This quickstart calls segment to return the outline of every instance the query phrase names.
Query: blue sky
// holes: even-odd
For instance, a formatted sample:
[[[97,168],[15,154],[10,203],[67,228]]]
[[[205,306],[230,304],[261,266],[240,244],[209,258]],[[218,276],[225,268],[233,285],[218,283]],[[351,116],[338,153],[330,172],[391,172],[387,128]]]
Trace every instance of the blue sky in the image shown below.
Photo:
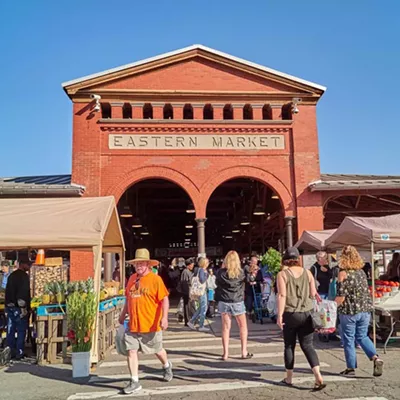
[[[62,82],[190,45],[199,43],[329,87],[318,106],[321,171],[335,173],[400,174],[398,149],[400,145],[398,115],[400,84],[400,26],[398,22],[400,2],[395,0],[381,2],[368,0],[310,0],[302,1],[254,0],[246,2],[236,0],[166,1],[161,0],[120,2],[98,0],[77,1],[0,1],[0,105],[2,120],[0,127],[1,150],[0,163],[0,176],[71,173],[72,114],[70,101],[61,88]]]

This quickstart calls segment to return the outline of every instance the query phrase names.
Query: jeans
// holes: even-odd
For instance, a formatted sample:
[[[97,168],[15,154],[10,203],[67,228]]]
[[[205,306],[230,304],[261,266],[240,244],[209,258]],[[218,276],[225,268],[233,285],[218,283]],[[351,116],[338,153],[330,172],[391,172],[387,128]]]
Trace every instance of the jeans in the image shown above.
[[[207,309],[207,294],[206,292],[201,296],[199,298],[199,306],[198,308],[192,317],[190,322],[194,324],[198,319],[199,321],[199,326],[201,329],[204,325]]]
[[[26,334],[28,326],[28,315],[21,319],[21,312],[20,308],[16,307],[7,307],[6,310],[8,320],[7,337],[7,344],[10,348],[13,353],[16,351],[16,356],[22,356],[24,353],[24,349]],[[17,332],[17,340],[14,338]]]
[[[284,328],[283,326],[284,346],[284,352],[285,368],[288,370],[293,370],[294,366],[294,356],[296,344],[296,338],[298,338],[300,346],[311,368],[319,366],[319,359],[313,345],[313,340],[314,330],[310,312],[284,312],[283,316]]]
[[[341,327],[342,338],[343,342],[347,368],[352,369],[357,368],[357,363],[355,345],[354,346],[356,340],[370,360],[377,354],[376,348],[368,335],[368,330],[371,314],[366,312],[353,315],[340,314],[339,316]]]

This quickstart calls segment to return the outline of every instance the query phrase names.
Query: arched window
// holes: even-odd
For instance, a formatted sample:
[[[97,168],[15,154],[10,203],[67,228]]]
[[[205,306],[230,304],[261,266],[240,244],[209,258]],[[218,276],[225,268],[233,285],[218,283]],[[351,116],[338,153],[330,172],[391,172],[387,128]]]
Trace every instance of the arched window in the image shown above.
[[[253,118],[253,110],[251,105],[250,104],[246,104],[243,108],[243,119],[246,120],[252,120]]]
[[[292,118],[292,104],[290,103],[282,106],[282,110],[281,115],[282,120],[291,120]]]
[[[143,119],[153,119],[153,108],[151,104],[149,103],[145,103],[143,107]]]
[[[193,108],[191,104],[186,104],[183,109],[183,119],[192,119],[194,118],[193,113]]]
[[[163,114],[163,118],[166,119],[173,119],[173,108],[171,104],[166,104],[164,105]]]
[[[101,103],[101,107],[102,117],[104,119],[110,119],[112,118],[111,105],[108,103]]]
[[[124,103],[122,111],[123,117],[123,119],[132,119],[132,108],[130,104],[128,103]]]
[[[204,106],[203,113],[203,119],[206,120],[213,120],[214,118],[213,108],[211,104],[207,104]]]
[[[272,109],[270,105],[267,104],[263,106],[262,113],[262,119],[265,120],[272,120]]]
[[[232,105],[228,104],[224,106],[223,113],[223,119],[226,120],[233,120],[233,109]]]

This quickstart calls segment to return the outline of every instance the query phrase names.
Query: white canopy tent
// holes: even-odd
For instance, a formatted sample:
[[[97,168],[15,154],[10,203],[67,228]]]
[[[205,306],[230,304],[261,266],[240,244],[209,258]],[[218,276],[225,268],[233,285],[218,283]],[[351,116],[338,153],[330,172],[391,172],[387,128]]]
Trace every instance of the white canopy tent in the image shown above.
[[[321,250],[325,250],[325,241],[337,230],[333,230],[311,231],[304,231],[295,246],[296,247],[305,254],[314,253]]]
[[[93,251],[94,257],[94,272],[95,292],[100,293],[102,252],[120,253],[121,265],[124,265],[124,256],[125,248],[114,197],[98,197],[92,198],[0,199],[0,250],[37,249],[47,249]],[[92,349],[92,362],[98,362],[97,346],[98,329],[96,329]]]

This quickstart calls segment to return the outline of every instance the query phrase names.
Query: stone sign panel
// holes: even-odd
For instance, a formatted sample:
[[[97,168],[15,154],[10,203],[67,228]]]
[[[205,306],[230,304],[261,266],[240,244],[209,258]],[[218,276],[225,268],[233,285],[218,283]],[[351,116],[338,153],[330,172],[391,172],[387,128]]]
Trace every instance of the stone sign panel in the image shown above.
[[[285,144],[284,135],[189,135],[138,135],[116,134],[109,134],[109,149],[152,150],[270,150],[285,149]]]

